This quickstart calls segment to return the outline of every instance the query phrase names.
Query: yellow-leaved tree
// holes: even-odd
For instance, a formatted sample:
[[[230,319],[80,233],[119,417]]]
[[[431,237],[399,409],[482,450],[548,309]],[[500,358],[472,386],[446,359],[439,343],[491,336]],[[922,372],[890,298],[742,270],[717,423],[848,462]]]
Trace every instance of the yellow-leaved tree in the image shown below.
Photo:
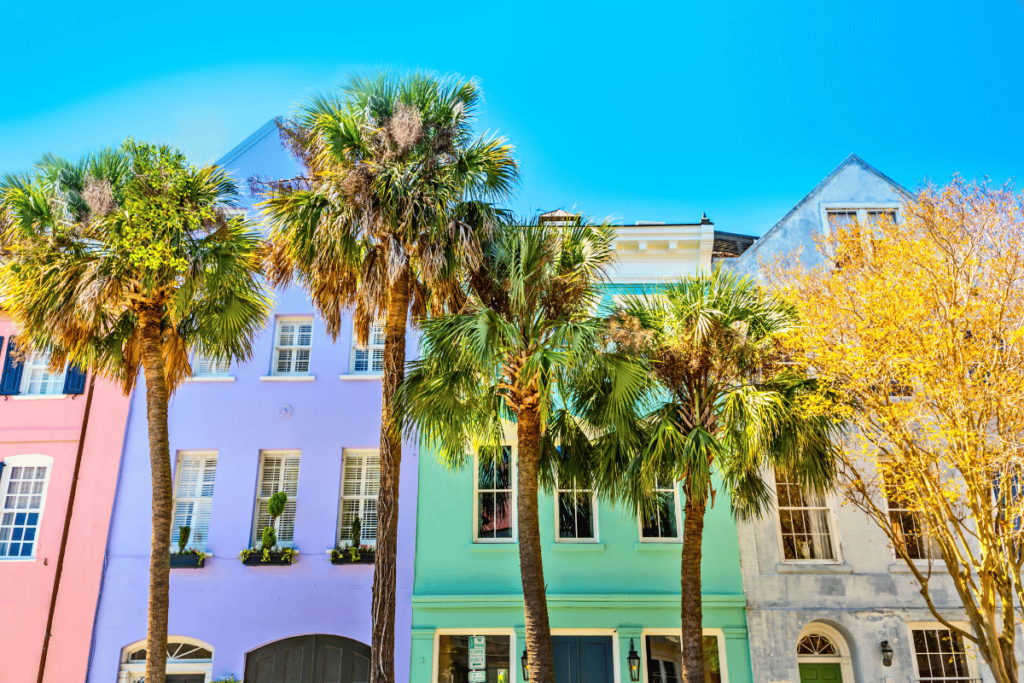
[[[973,644],[1000,683],[1017,683],[1019,670],[1014,651],[1016,621],[1022,617],[1022,468],[1024,421],[1024,196],[955,178],[947,187],[926,187],[904,205],[897,222],[887,216],[870,225],[835,226],[818,245],[829,265],[810,271],[779,262],[769,268],[770,278],[799,308],[804,326],[787,340],[795,363],[816,375],[819,388],[808,407],[846,420],[849,436],[839,450],[840,485],[847,501],[867,514],[887,536],[896,554],[907,564],[932,615],[951,631],[952,652],[962,651],[964,640]],[[951,579],[971,627],[951,621],[936,592]]]

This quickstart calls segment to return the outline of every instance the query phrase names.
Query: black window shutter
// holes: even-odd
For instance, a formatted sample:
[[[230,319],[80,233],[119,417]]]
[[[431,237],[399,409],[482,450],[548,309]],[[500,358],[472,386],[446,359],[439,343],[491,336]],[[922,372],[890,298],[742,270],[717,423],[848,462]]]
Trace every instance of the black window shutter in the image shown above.
[[[23,362],[15,360],[12,354],[16,350],[15,337],[12,336],[8,342],[8,346],[4,361],[2,375],[0,375],[0,395],[15,395],[20,393],[20,386],[23,368]]]
[[[86,377],[86,373],[74,364],[70,364],[67,369],[65,382],[63,390],[63,394],[81,394],[84,392]]]

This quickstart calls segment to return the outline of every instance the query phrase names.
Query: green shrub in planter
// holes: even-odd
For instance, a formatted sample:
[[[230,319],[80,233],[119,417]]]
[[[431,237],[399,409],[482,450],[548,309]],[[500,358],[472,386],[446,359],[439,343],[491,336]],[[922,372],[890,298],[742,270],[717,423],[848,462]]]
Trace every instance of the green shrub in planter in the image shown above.
[[[263,529],[261,547],[264,549],[270,549],[276,546],[277,542],[276,533],[272,526],[268,526]]]
[[[350,527],[350,541],[351,547],[358,549],[361,543],[361,522],[358,515],[353,518]]]
[[[179,550],[179,554],[184,554],[188,541],[190,537],[191,529],[189,526],[179,526],[179,537],[178,542]]]

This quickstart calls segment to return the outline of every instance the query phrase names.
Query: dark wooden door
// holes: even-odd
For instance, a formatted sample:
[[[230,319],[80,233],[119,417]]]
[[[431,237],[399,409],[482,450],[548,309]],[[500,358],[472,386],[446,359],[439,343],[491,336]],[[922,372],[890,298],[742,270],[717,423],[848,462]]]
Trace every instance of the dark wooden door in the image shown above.
[[[334,635],[316,634],[283,639],[266,645],[247,654],[245,664],[244,683],[369,683],[370,647],[354,640]]]
[[[612,644],[612,636],[552,636],[552,644],[555,663],[555,683],[614,683]]]

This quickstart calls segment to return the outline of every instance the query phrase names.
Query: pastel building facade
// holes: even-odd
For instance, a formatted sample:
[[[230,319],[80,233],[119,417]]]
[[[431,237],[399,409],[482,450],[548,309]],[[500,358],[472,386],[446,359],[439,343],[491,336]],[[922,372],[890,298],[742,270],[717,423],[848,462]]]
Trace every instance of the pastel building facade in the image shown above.
[[[679,489],[672,489],[673,497],[657,519],[641,519],[636,511],[599,503],[585,489],[542,492],[539,497],[541,540],[557,679],[562,683],[616,683],[630,681],[629,658],[632,650],[640,660],[641,681],[665,683],[679,680],[680,576],[682,514]],[[509,428],[507,461],[498,466],[475,464],[453,472],[426,451],[418,458],[420,489],[417,514],[415,583],[412,598],[411,682],[460,683],[469,680],[470,646],[482,644],[488,683],[522,682],[525,626],[515,515],[515,433]],[[737,532],[727,501],[720,497],[706,518],[703,582],[704,633],[711,683],[750,683],[751,672]],[[654,291],[668,279],[707,269],[719,252],[741,251],[751,240],[717,233],[707,217],[694,224],[645,224],[619,227],[616,243],[618,262],[604,302],[628,292]]]
[[[169,683],[206,683],[228,677],[263,683],[361,683],[369,680],[369,658],[372,564],[334,565],[328,551],[347,541],[352,516],[361,517],[363,545],[374,545],[379,456],[382,338],[372,338],[368,349],[355,349],[349,322],[336,342],[331,340],[303,290],[293,288],[277,291],[271,321],[256,341],[250,362],[223,367],[200,358],[192,361],[196,376],[174,394],[168,415],[175,493],[174,528],[166,530],[174,539],[180,525],[192,528],[190,546],[206,553],[204,567],[171,569],[168,669]],[[144,386],[132,396],[132,416],[128,423],[88,679],[92,683],[137,683],[144,671],[151,492]],[[408,445],[404,452],[399,529],[396,642],[397,680],[408,680],[410,611],[417,488],[416,450]],[[288,178],[297,171],[271,121],[219,161],[243,184],[250,177]],[[279,544],[299,551],[297,561],[288,566],[244,565],[238,557],[241,550],[256,545],[266,524],[267,499],[279,490],[288,494],[287,507],[275,524]]]
[[[897,558],[886,536],[866,516],[850,506],[843,506],[837,493],[820,499],[769,472],[765,473],[776,491],[777,508],[761,520],[740,524],[739,534],[754,683],[830,681],[841,683],[925,681],[959,683],[989,677],[984,664],[971,647],[939,624],[928,610],[905,563]],[[837,225],[854,221],[867,226],[879,213],[888,213],[900,224],[905,189],[855,155],[849,156],[739,258],[726,263],[739,272],[760,277],[763,264],[792,256],[809,268],[827,263],[815,241]],[[967,627],[964,613],[940,556],[934,562],[931,592],[946,619]],[[891,521],[909,538],[916,537],[913,515],[890,504]],[[923,538],[910,549],[922,566],[928,567],[931,550]],[[884,647],[891,648],[891,666],[884,666]]]
[[[45,356],[29,355],[18,349],[18,331],[0,308],[0,576],[0,681],[13,683],[33,681],[56,682],[85,680],[100,580],[129,401],[119,388],[101,378],[95,382],[90,401],[88,376],[73,367],[50,373]]]

